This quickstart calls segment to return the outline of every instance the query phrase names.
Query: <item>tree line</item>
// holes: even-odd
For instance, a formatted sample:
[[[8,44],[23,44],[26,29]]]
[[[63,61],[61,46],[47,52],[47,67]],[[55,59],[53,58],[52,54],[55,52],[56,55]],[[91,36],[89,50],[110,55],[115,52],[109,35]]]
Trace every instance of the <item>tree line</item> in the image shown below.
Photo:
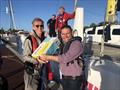
[[[22,29],[22,30],[11,29],[11,28],[7,30],[3,28],[0,28],[0,34],[11,33],[13,34],[19,31],[26,31]]]
[[[0,28],[0,34],[11,33],[15,33],[19,31],[26,31],[22,29],[23,30],[19,30],[11,29],[11,28],[7,30],[3,29],[5,28]],[[100,26],[105,26],[103,25],[108,24],[108,22],[101,22],[97,24],[95,23],[91,23],[90,25],[86,26],[84,26],[84,30],[87,28],[95,27]],[[113,22],[115,23],[111,23],[114,24],[118,24],[118,22]],[[119,24],[120,24],[120,23],[119,22]]]

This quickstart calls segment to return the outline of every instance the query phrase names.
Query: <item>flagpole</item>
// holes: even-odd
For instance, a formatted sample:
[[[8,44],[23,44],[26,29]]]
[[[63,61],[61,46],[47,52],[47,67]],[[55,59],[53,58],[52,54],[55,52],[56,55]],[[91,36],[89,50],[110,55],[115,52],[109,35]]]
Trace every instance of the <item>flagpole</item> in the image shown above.
[[[78,0],[74,0],[74,12],[75,10],[76,9]]]
[[[0,28],[2,28],[1,23],[2,25],[2,19],[1,21],[2,17],[2,13],[1,15],[2,11],[2,8],[1,10],[2,6],[2,0],[0,0]]]
[[[105,40],[104,32],[106,23],[106,19],[107,11],[108,0],[107,1],[105,9],[104,22],[103,29],[103,33],[101,39],[101,44],[100,55],[101,57],[104,56],[104,38]]]

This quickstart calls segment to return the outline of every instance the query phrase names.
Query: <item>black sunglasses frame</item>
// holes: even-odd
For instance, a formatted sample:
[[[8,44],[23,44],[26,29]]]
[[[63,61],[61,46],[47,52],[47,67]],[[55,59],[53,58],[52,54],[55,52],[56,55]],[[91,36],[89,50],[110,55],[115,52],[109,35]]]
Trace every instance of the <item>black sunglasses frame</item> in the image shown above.
[[[40,27],[43,28],[44,28],[44,25],[34,25],[38,28]]]

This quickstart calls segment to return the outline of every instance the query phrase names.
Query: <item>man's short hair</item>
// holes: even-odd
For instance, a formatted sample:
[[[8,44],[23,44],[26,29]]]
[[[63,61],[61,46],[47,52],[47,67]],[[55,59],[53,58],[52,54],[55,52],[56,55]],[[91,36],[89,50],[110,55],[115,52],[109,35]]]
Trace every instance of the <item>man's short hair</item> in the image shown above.
[[[60,6],[59,9],[64,9],[64,10],[66,9],[62,6]]]
[[[54,13],[52,16],[56,17],[56,15]]]
[[[40,18],[37,17],[33,19],[32,23],[33,25],[35,21],[39,21],[43,23],[41,24],[44,24],[44,21]]]
[[[62,31],[62,29],[65,29],[66,28],[66,29],[69,29],[72,33],[73,30],[70,25],[64,25],[61,29],[60,31]],[[60,32],[60,33],[62,33]]]

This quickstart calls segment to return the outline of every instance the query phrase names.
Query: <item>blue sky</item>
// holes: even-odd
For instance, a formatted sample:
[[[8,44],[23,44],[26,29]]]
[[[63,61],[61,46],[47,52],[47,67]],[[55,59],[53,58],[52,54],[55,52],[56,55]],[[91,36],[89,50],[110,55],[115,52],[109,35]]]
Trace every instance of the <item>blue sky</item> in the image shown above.
[[[57,9],[58,11],[59,6],[64,6],[66,10],[66,12],[68,12],[72,13],[73,11],[74,4],[74,0],[12,0],[12,1],[14,12],[15,19],[16,25],[18,29],[24,29],[30,31],[31,29],[31,21],[32,21],[34,17],[38,17],[42,18],[45,22],[45,27],[47,21],[51,16],[53,14],[57,14]],[[83,7],[84,9],[84,25],[88,25],[92,23],[98,23],[104,20],[105,8],[106,4],[106,0],[78,0],[77,6],[79,7]],[[5,13],[5,8],[8,4],[8,0],[0,0],[0,27],[7,28],[11,27],[10,26],[9,19],[9,15]],[[71,20],[69,21],[70,25],[73,25],[73,20]],[[46,27],[45,29],[47,29]]]

